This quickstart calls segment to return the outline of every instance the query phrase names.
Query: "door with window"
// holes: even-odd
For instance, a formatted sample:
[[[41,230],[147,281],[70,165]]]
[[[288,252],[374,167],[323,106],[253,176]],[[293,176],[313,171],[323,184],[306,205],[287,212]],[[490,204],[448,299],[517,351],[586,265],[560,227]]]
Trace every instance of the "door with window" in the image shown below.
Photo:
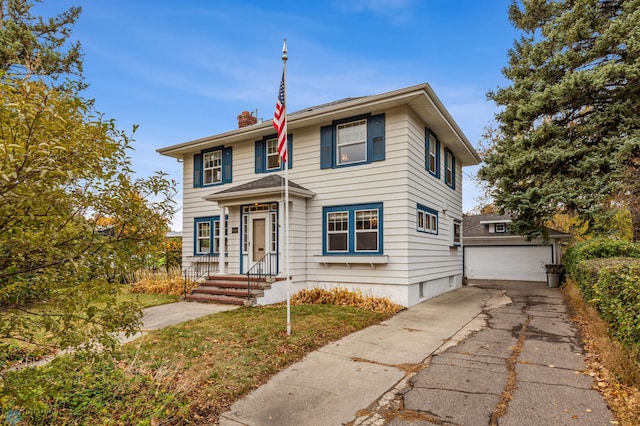
[[[270,273],[277,274],[278,270],[278,203],[266,203],[264,204],[255,204],[242,207],[242,273],[246,273],[266,256],[270,255],[270,265],[265,265],[265,269],[270,269]]]
[[[257,262],[263,259],[268,251],[267,232],[268,215],[264,213],[250,216],[249,225],[249,260],[251,267]]]

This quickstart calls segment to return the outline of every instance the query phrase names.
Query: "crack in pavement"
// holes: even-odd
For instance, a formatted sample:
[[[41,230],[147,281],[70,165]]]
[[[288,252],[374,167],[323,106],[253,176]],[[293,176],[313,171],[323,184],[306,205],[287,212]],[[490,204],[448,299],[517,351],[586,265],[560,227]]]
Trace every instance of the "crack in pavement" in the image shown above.
[[[390,419],[411,420],[424,420],[437,425],[455,425],[457,424],[440,418],[436,414],[406,409],[403,402],[403,395],[414,387],[411,379],[430,366],[433,356],[443,353],[448,349],[457,345],[479,331],[486,328],[491,317],[488,313],[490,310],[510,304],[513,300],[506,294],[506,290],[482,289],[492,296],[487,299],[478,315],[466,323],[452,336],[443,340],[442,344],[426,357],[422,362],[414,364],[407,364],[391,365],[361,358],[353,357],[352,361],[366,362],[396,368],[405,372],[405,376],[396,385],[366,408],[358,411],[355,419],[345,424],[349,426],[382,426]]]
[[[502,392],[500,400],[491,414],[490,421],[491,426],[498,426],[498,419],[503,416],[506,412],[516,387],[516,364],[523,347],[525,338],[525,333],[528,325],[533,319],[533,315],[528,315],[526,320],[521,327],[518,336],[518,341],[516,345],[513,349],[510,357],[505,360],[508,371],[507,381],[504,391]],[[524,306],[521,313],[525,314],[529,306]]]

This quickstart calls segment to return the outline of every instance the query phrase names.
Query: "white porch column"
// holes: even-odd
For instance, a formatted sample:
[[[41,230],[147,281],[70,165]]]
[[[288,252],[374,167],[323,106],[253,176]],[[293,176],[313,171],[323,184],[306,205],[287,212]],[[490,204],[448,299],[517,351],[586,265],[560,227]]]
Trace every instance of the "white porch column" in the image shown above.
[[[225,240],[226,230],[226,216],[227,208],[221,205],[221,212],[219,230],[219,251],[220,249],[219,258],[219,274],[223,275],[226,274],[226,244]]]

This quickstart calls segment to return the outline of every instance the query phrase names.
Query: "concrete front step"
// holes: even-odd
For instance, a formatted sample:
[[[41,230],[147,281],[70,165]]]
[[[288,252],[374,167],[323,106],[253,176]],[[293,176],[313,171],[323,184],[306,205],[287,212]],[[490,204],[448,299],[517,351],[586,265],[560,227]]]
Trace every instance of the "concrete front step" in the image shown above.
[[[223,295],[237,297],[248,297],[248,288],[227,288],[216,286],[200,286],[197,288],[193,289],[192,294],[202,294],[219,295]],[[255,289],[251,291],[252,296],[261,296],[264,292],[261,290]]]
[[[192,302],[209,303],[228,304],[241,306],[246,305],[248,301],[246,297],[242,298],[227,296],[196,293],[193,293],[186,296],[186,301]]]
[[[264,295],[264,290],[270,288],[273,278],[266,278],[256,285],[254,282],[250,299],[248,296],[248,281],[246,275],[221,275],[219,276],[209,276],[195,288],[191,292],[186,298],[187,301],[192,301],[208,303],[243,304],[250,304],[255,303],[256,299]]]

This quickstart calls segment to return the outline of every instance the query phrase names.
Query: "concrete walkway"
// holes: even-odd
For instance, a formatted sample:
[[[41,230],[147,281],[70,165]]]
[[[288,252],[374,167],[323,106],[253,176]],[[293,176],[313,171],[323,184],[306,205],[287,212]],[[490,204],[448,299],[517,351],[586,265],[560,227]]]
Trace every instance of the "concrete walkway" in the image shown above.
[[[287,368],[221,415],[219,424],[224,426],[259,425],[445,425],[608,425],[613,418],[601,395],[592,388],[592,380],[583,373],[584,357],[580,339],[568,317],[565,302],[559,290],[548,288],[542,283],[506,283],[482,282],[432,299],[415,306],[378,325],[359,331],[308,355],[305,359]]]

